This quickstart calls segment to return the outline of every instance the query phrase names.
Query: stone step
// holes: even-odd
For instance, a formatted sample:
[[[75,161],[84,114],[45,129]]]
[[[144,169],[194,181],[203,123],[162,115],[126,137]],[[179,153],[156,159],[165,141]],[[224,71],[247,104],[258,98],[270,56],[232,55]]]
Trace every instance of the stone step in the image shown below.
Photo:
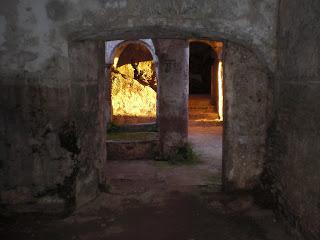
[[[188,109],[191,110],[199,110],[197,109],[201,110],[205,109],[203,110],[208,109],[214,109],[214,106],[213,105],[210,105],[206,106],[189,106]]]
[[[138,160],[153,159],[159,155],[159,134],[156,132],[114,132],[110,133],[107,133],[107,139],[106,143],[107,151],[107,160]]]
[[[214,106],[210,103],[212,102],[204,103],[202,102],[198,103],[200,102],[190,103],[189,101],[189,108],[203,108],[208,107],[212,107]]]
[[[112,127],[117,129],[117,131],[122,132],[148,132],[155,131],[157,130],[157,126],[156,123],[143,123],[139,124],[135,124],[121,125],[110,126],[112,129]]]
[[[206,95],[191,95],[193,96],[189,96],[189,103],[188,108],[190,113],[198,114],[199,112],[203,112],[208,113],[212,112],[214,109],[215,108],[211,102],[211,100],[210,96]]]
[[[219,117],[217,113],[203,113],[195,114],[189,113],[189,119],[202,119],[213,120],[218,118]]]
[[[189,109],[189,114],[200,114],[204,113],[209,114],[214,112],[214,108],[208,108],[204,109]]]
[[[203,127],[219,126],[223,126],[223,122],[215,121],[211,120],[213,121],[199,121],[189,120],[188,126],[191,127],[198,127],[196,126]]]
[[[107,152],[107,160],[114,160],[118,161],[131,160],[152,160],[159,156],[159,140],[137,141],[119,141],[107,140],[106,144]]]

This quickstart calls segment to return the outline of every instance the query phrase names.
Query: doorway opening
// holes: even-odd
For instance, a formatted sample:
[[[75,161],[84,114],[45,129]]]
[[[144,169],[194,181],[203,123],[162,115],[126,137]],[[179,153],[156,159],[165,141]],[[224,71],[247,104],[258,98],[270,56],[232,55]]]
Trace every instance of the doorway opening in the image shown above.
[[[208,169],[212,169],[213,174],[221,176],[222,170],[222,147],[223,117],[223,75],[223,43],[221,42],[200,40],[190,40],[189,70],[189,128],[188,126],[189,133],[188,138],[193,147],[194,151],[198,154],[205,165],[208,165]]]
[[[108,160],[135,160],[153,158],[154,153],[158,151],[159,139],[156,121],[157,121],[158,82],[157,71],[157,59],[152,41],[149,39],[141,39],[137,40],[127,40],[108,41],[106,44],[107,82],[107,120],[109,122],[107,132],[107,152]]]
[[[202,162],[191,165],[173,165],[166,161],[106,161],[111,159],[111,147],[104,142],[105,122],[104,113],[105,105],[105,78],[103,81],[103,43],[99,40],[77,41],[70,46],[70,55],[72,79],[72,107],[79,111],[72,113],[72,119],[81,137],[78,138],[82,150],[77,159],[81,165],[79,176],[75,181],[76,199],[84,203],[93,198],[98,189],[94,187],[99,183],[108,183],[111,187],[110,193],[115,201],[107,200],[103,203],[120,202],[125,203],[131,193],[140,200],[150,203],[156,202],[162,196],[170,198],[171,192],[184,191],[189,195],[216,185],[222,171],[223,186],[226,191],[248,191],[253,189],[259,182],[264,165],[266,131],[268,126],[268,117],[270,90],[270,80],[266,66],[260,62],[256,53],[249,48],[228,41],[225,48],[225,59],[220,58],[218,53],[214,55],[219,61],[218,67],[223,65],[225,69],[225,89],[224,93],[226,109],[225,113],[223,147],[223,167],[221,167],[221,153],[222,145],[220,132],[213,140],[210,129],[204,124],[200,126],[190,126],[189,140],[194,141],[202,150]],[[169,153],[178,149],[180,144],[188,140],[188,107],[189,73],[189,41],[185,39],[171,39],[155,38],[153,40],[159,60],[159,112],[158,119],[161,149],[161,153]],[[141,143],[133,144],[131,135],[128,142],[122,141],[123,145],[118,145],[119,158],[113,160],[124,160],[128,155],[133,160],[152,160],[156,154],[151,157],[143,158],[133,157],[133,151],[139,153],[143,152],[140,147],[147,148]],[[217,145],[209,146],[201,143],[217,141]],[[115,53],[107,66],[113,67]],[[214,122],[205,122],[211,127],[215,127]],[[86,101],[79,101],[79,96],[83,96]],[[177,199],[178,203],[183,203],[185,199]],[[212,152],[216,154],[217,158],[212,159]],[[107,133],[107,141],[111,134]],[[217,72],[222,76],[222,70]],[[192,131],[198,128],[202,131]],[[119,194],[125,198],[119,199]],[[184,151],[187,155],[190,151]]]
[[[148,41],[138,40],[136,41],[121,41],[117,45],[118,41],[113,41],[107,42],[107,49],[111,50],[111,60],[112,60],[109,72],[110,79],[111,111],[111,120],[113,124],[120,125],[145,124],[151,124],[156,122],[157,112],[157,88],[158,83],[156,65],[156,60],[152,52],[153,48]]]
[[[189,72],[189,119],[196,123],[198,122],[202,123],[217,123],[223,121],[223,63],[222,59],[223,53],[223,42],[196,40],[191,40],[190,43]]]

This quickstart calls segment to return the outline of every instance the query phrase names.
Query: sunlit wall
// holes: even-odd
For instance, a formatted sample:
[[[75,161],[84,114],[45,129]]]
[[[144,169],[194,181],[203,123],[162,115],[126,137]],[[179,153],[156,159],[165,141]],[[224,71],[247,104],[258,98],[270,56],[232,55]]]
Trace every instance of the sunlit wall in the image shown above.
[[[132,64],[131,63],[116,67],[118,63],[114,63],[113,70],[111,74],[112,87],[111,92],[112,100],[113,122],[120,124],[127,124],[151,122],[155,121],[156,117],[157,88],[157,83],[154,64],[153,61],[145,61]],[[117,62],[119,59],[115,59]]]

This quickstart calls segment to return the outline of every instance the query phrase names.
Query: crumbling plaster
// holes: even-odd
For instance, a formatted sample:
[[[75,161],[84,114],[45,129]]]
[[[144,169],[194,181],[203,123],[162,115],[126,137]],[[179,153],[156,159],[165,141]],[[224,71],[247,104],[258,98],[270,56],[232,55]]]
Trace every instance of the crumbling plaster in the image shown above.
[[[158,58],[155,53],[155,49],[153,43],[151,39],[140,39],[132,41],[128,40],[121,40],[107,41],[105,47],[105,60],[106,64],[113,64],[114,58],[120,56],[122,52],[128,44],[133,43],[137,44],[141,44],[146,47],[150,52],[153,58],[153,60],[156,64],[158,62]]]
[[[88,1],[82,0],[65,1],[61,0],[38,0],[19,1],[4,0],[0,12],[0,17],[5,20],[1,22],[0,34],[1,44],[1,70],[23,70],[31,72],[42,71],[55,59],[59,59],[56,67],[60,66],[62,72],[67,69],[68,41],[74,39],[97,38],[103,38],[107,40],[124,39],[128,38],[183,37],[226,38],[247,45],[251,45],[270,67],[270,69],[274,69],[275,47],[275,29],[277,10],[277,0],[260,1],[242,0],[223,1],[219,0],[211,1],[207,0],[199,1],[190,0],[184,1],[159,1],[123,0],[119,1],[101,0]],[[59,70],[54,74],[59,74]]]
[[[181,1],[135,0],[127,1],[95,0],[91,1],[81,0],[19,0],[3,0],[0,6],[0,27],[0,83],[2,91],[0,98],[0,171],[1,203],[9,203],[13,199],[21,198],[19,202],[35,202],[47,199],[65,204],[80,205],[96,195],[97,185],[105,181],[101,167],[105,159],[104,130],[104,113],[100,105],[105,97],[103,93],[104,61],[104,41],[109,40],[125,39],[164,38],[170,44],[170,39],[208,38],[214,40],[224,40],[234,42],[252,50],[266,69],[273,70],[275,65],[275,31],[278,0],[255,1],[251,0],[213,1],[206,0],[200,1],[191,0]],[[181,109],[184,126],[172,130],[166,121],[177,115],[173,107],[163,115],[162,128],[167,130],[160,138],[167,139],[172,132],[171,139],[187,138],[187,104]],[[185,51],[179,50],[176,56],[172,50],[158,59],[165,62],[173,57],[180,67],[179,55],[186,56]],[[175,105],[168,100],[176,98],[177,87],[166,100],[170,106]],[[159,73],[170,79],[163,65]],[[187,81],[181,81],[181,87],[187,90]],[[187,98],[187,91],[183,91],[183,99]],[[165,150],[171,147],[167,144],[161,147]],[[172,87],[167,80],[167,87]],[[187,75],[182,79],[188,79]]]

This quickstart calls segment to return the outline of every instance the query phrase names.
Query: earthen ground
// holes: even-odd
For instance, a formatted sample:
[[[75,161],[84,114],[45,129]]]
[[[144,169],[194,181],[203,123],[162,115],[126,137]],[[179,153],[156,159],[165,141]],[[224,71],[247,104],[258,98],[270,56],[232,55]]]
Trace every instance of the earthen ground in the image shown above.
[[[272,211],[258,207],[251,196],[247,194],[237,195],[233,194],[229,195],[221,192],[220,175],[221,171],[222,127],[208,127],[194,126],[189,128],[189,139],[199,157],[200,162],[193,165],[171,165],[165,162],[149,161],[109,161],[107,169],[110,183],[110,192],[102,194],[92,202],[84,206],[68,217],[44,216],[32,214],[2,217],[0,228],[0,239],[39,239],[54,240],[58,239],[87,240],[97,240],[101,239],[116,240],[223,240],[283,240],[290,239],[285,232],[283,226],[276,221]]]

